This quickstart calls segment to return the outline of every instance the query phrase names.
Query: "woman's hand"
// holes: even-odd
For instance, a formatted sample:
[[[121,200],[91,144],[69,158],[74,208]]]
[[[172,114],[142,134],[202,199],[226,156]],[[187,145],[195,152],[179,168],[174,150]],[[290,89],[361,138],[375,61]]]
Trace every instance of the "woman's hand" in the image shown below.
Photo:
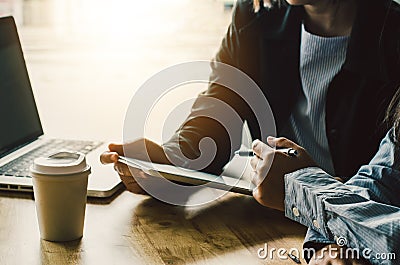
[[[329,264],[336,265],[367,265],[371,263],[360,257],[353,257],[351,251],[346,252],[346,248],[335,244],[330,244],[315,252],[314,256],[310,259],[309,265],[331,265]],[[346,257],[346,253],[349,255]]]
[[[100,159],[103,164],[107,164],[114,163],[114,168],[118,173],[122,181],[128,190],[134,193],[139,194],[147,194],[136,181],[135,178],[148,178],[149,176],[142,171],[138,169],[126,166],[125,164],[118,162],[119,156],[125,156],[124,150],[128,150],[128,155],[133,158],[146,161],[151,161],[157,163],[166,164],[170,163],[165,154],[163,148],[159,145],[147,139],[139,139],[130,143],[122,144],[109,144],[109,150],[103,153],[100,157]]]
[[[138,194],[146,194],[146,192],[142,189],[133,176],[145,178],[146,176],[144,172],[138,169],[134,168],[130,168],[126,165],[122,163],[118,162],[119,156],[124,156],[124,145],[120,144],[109,144],[109,150],[100,155],[100,159],[103,164],[107,164],[114,163],[114,169],[119,175],[123,183],[129,191]]]
[[[285,138],[268,137],[267,141],[268,145],[258,140],[253,141],[253,151],[255,155],[250,162],[254,172],[252,180],[256,187],[253,191],[254,198],[261,204],[265,206],[283,211],[284,209],[284,198],[285,194],[284,187],[284,175],[299,169],[317,165],[316,164],[305,150],[291,141]],[[297,157],[290,156],[280,151],[281,148],[291,148],[297,151]]]

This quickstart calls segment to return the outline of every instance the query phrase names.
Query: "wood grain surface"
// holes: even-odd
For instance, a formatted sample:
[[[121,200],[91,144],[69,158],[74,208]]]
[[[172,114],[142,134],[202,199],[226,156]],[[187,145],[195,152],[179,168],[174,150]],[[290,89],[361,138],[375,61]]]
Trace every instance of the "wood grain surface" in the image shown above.
[[[0,195],[0,264],[295,264],[291,259],[280,260],[275,251],[273,259],[258,259],[257,251],[267,243],[269,248],[301,249],[305,228],[285,218],[282,213],[258,205],[251,197],[239,195],[230,194],[210,204],[196,207],[188,207],[172,206],[143,195],[135,195],[125,191],[109,200],[89,200],[86,214],[84,236],[81,240],[64,243],[58,243],[41,240],[39,234],[34,201],[31,195],[25,195],[3,192]]]

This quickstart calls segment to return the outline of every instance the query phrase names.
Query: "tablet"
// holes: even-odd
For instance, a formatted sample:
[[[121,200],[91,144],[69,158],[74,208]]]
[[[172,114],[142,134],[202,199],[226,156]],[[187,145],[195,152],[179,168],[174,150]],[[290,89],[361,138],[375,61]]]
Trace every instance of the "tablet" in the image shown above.
[[[246,180],[222,175],[223,176],[219,176],[194,170],[178,167],[170,165],[153,163],[136,159],[119,156],[119,162],[120,162],[134,168],[140,169],[150,176],[160,177],[160,175],[166,179],[178,184],[191,185],[197,186],[207,184],[208,187],[224,190],[247,195],[252,195],[252,192],[255,187],[252,183]]]

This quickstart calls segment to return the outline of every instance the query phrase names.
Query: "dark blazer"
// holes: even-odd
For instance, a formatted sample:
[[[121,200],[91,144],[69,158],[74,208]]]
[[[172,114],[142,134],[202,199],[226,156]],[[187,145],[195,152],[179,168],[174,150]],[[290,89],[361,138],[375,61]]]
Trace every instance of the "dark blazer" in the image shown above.
[[[359,0],[358,11],[350,38],[345,62],[339,73],[335,76],[328,89],[326,108],[326,132],[336,174],[344,177],[353,175],[360,166],[371,159],[387,129],[383,124],[386,109],[400,83],[400,9],[397,3],[386,0]],[[238,1],[233,13],[232,22],[217,54],[214,60],[237,67],[251,77],[259,86],[268,100],[274,115],[278,134],[288,121],[292,108],[296,103],[302,88],[299,71],[301,23],[305,13],[302,6],[290,6],[263,8],[258,12],[254,12],[251,0]],[[200,112],[210,107],[206,99],[211,97],[220,99],[232,106],[243,119],[247,120],[253,137],[265,139],[266,135],[261,135],[254,115],[240,97],[228,89],[213,82],[214,70],[208,90],[201,94],[193,106],[192,113],[170,141],[164,145],[168,154],[168,148],[178,143],[184,154],[189,158],[195,158],[201,155],[198,146],[200,139],[211,136],[218,148],[216,156],[212,163],[203,170],[219,174],[222,167],[232,155],[232,149],[238,148],[241,140],[236,137],[233,144],[229,142],[229,136],[223,126],[211,118],[201,117]]]

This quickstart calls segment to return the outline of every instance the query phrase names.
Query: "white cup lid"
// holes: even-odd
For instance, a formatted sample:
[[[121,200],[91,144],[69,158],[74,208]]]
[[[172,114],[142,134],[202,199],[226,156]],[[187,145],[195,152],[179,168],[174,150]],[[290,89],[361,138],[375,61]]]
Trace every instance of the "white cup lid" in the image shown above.
[[[89,170],[90,166],[86,164],[86,159],[84,154],[79,152],[61,151],[50,155],[46,157],[40,157],[35,159],[31,168],[31,172],[38,174],[51,175],[64,175],[80,173]]]

